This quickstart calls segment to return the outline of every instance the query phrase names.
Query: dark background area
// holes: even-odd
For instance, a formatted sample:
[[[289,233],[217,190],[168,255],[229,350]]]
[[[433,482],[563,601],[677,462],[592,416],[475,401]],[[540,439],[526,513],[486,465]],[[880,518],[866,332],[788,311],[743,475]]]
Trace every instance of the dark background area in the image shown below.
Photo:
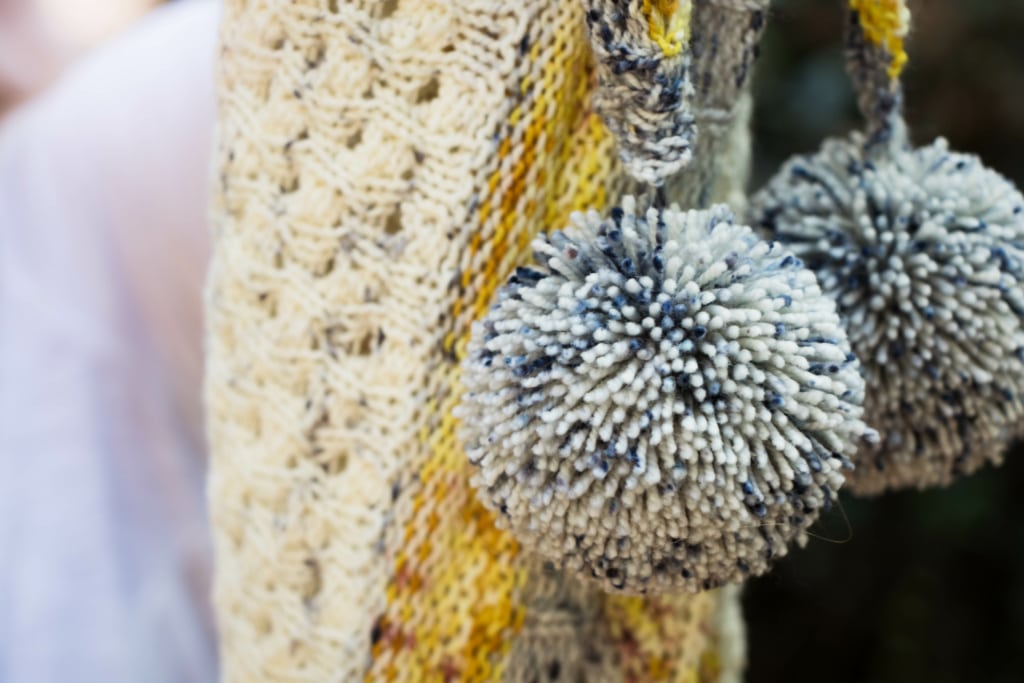
[[[1012,446],[1002,468],[989,467],[947,489],[893,494],[868,500],[843,495],[840,506],[819,523],[806,550],[794,550],[770,575],[748,583],[745,593],[749,648],[748,682],[975,682],[1024,682],[1024,447]],[[915,18],[906,77],[908,122],[919,145],[943,134],[957,151],[978,153],[989,165],[1024,187],[1024,0],[911,0]],[[813,151],[829,135],[842,134],[860,124],[851,88],[843,70],[841,46],[842,0],[775,0],[756,80],[754,189],[792,153]]]

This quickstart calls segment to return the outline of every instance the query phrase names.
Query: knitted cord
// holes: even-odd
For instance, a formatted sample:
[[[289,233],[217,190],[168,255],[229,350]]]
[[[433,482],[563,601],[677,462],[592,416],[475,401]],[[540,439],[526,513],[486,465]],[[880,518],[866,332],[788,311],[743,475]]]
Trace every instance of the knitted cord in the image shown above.
[[[692,160],[696,129],[692,108],[693,88],[690,76],[691,59],[688,46],[692,8],[692,0],[652,2],[648,0],[584,0],[588,32],[596,62],[599,87],[594,96],[594,106],[618,142],[619,153],[628,173],[638,180],[653,186],[662,186],[666,177],[677,172]]]
[[[906,143],[907,134],[901,111],[903,98],[900,76],[907,61],[904,42],[910,27],[910,13],[905,0],[848,0],[849,10],[847,20],[844,26],[846,66],[855,88],[859,108],[867,123],[867,139],[869,145],[885,144],[902,145]]]

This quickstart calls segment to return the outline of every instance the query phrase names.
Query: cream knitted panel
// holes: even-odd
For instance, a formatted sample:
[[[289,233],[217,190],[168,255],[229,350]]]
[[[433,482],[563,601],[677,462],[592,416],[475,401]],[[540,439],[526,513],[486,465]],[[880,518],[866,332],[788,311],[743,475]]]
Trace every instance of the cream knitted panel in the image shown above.
[[[470,325],[512,269],[527,258],[529,241],[538,230],[565,225],[570,211],[616,202],[624,185],[611,138],[591,109],[592,70],[580,0],[528,0],[512,3],[477,0],[227,0],[222,31],[219,73],[220,114],[214,194],[215,253],[208,284],[207,408],[212,456],[209,491],[217,561],[215,600],[220,622],[223,676],[226,681],[522,680],[536,672],[566,680],[706,680],[737,676],[742,658],[742,632],[734,591],[658,598],[606,597],[536,567],[475,499],[451,410],[459,392],[458,367]],[[743,124],[727,157],[731,169],[744,167]],[[715,193],[736,198],[738,185],[714,178]]]

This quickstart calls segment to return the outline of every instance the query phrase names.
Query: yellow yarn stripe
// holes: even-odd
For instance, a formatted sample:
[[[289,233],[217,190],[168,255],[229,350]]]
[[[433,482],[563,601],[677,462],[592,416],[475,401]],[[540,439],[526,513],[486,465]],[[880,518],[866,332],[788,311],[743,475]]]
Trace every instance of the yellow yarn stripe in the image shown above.
[[[890,78],[894,80],[899,77],[908,60],[904,45],[904,40],[909,30],[909,12],[905,0],[850,0],[850,7],[858,13],[861,26],[867,39],[875,45],[884,46],[891,56],[891,61],[888,71]]]
[[[642,9],[643,13],[648,22],[650,38],[659,46],[665,56],[677,56],[688,43],[689,39],[692,11],[692,0],[644,0]]]
[[[521,628],[526,611],[516,600],[527,573],[515,538],[495,526],[493,515],[480,504],[468,485],[471,474],[452,411],[462,391],[458,364],[446,370],[449,389],[441,403],[428,407],[440,420],[422,429],[421,440],[430,454],[420,472],[420,485],[413,498],[413,513],[404,525],[404,545],[397,555],[385,616],[378,628],[382,635],[373,648],[374,662],[366,680],[445,681],[500,681],[511,641]],[[602,207],[611,152],[605,129],[589,111],[591,73],[582,21],[559,26],[554,41],[569,48],[541,68],[540,83],[524,80],[519,90],[528,98],[509,113],[509,121],[520,135],[501,139],[477,215],[459,290],[450,312],[454,327],[443,342],[447,352],[462,361],[472,321],[484,315],[496,291],[516,266],[528,260],[530,242],[541,228],[567,225],[569,213],[586,205]],[[538,63],[543,44],[538,40],[528,59]],[[440,622],[421,618],[428,613],[444,615]],[[420,548],[417,556],[410,556],[407,547]]]

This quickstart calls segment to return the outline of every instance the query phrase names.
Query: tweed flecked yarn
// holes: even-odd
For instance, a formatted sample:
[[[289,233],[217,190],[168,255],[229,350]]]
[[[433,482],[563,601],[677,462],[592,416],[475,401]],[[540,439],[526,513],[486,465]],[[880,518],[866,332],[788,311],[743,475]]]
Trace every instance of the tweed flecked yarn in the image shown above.
[[[587,27],[594,53],[599,86],[594,95],[594,106],[616,139],[622,161],[630,175],[651,185],[661,185],[667,177],[679,171],[692,160],[696,130],[693,111],[694,88],[690,80],[691,63],[688,46],[693,6],[692,0],[585,0]]]
[[[911,15],[905,0],[849,0],[849,10],[844,28],[846,69],[853,83],[859,107],[866,121],[867,144],[876,145],[888,144],[905,135],[905,125],[901,116],[903,97],[900,76],[908,61],[905,44],[911,25]]]
[[[735,222],[724,205],[705,211],[656,210],[638,214],[630,197],[605,220],[596,213],[574,216],[575,227],[535,241],[535,267],[520,268],[500,292],[497,304],[476,327],[463,374],[467,391],[461,408],[468,456],[481,469],[475,480],[489,504],[520,539],[567,570],[597,579],[606,589],[633,592],[707,589],[762,573],[828,508],[843,480],[841,470],[867,430],[859,419],[864,384],[831,300],[821,294],[813,274],[792,256]]]
[[[866,151],[864,137],[855,133],[850,139],[827,141],[818,154],[792,160],[752,202],[753,221],[800,256],[819,276],[823,289],[837,301],[853,348],[864,366],[867,382],[865,420],[882,434],[881,443],[862,452],[850,485],[865,494],[889,488],[942,485],[989,462],[1001,462],[1006,437],[1024,414],[1024,199],[1008,180],[983,166],[977,157],[951,152],[943,139],[925,147],[894,150],[879,158]]]
[[[224,681],[530,681],[538,673],[569,681],[734,681],[743,666],[743,637],[735,590],[638,597],[609,594],[564,573],[547,574],[478,500],[452,408],[462,393],[460,369],[472,322],[486,314],[498,287],[528,257],[531,240],[543,226],[566,225],[573,210],[619,204],[625,176],[610,133],[590,103],[597,76],[580,0],[528,0],[513,3],[417,0],[225,0],[219,59],[219,124],[214,177],[214,256],[209,276],[206,397],[211,455],[209,494],[216,553],[215,590]],[[741,114],[722,141],[728,160],[716,160],[710,201],[739,195],[747,151]],[[718,19],[714,2],[696,3],[691,35],[710,30],[698,18]]]
[[[867,133],[826,142],[817,154],[793,158],[752,201],[750,222],[789,247],[817,273],[824,290],[835,299],[866,377],[865,421],[881,433],[879,444],[862,450],[849,485],[855,491],[875,494],[888,488],[942,486],[988,462],[999,462],[1024,408],[1024,199],[1013,185],[974,156],[952,152],[942,138],[922,148],[911,148],[899,109],[902,98],[898,76],[905,60],[901,47],[910,19],[903,2],[855,2],[848,30],[848,63],[868,126]]]

